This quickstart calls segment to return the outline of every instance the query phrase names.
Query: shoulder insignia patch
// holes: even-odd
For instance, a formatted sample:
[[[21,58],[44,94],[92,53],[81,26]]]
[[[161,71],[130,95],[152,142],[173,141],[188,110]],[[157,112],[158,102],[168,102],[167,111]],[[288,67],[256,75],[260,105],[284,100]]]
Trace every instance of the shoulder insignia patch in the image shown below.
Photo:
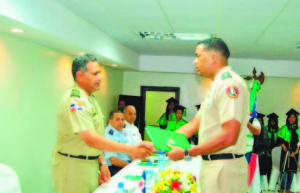
[[[113,135],[114,131],[111,129],[109,132],[110,135]]]
[[[76,97],[80,98],[80,91],[76,89],[72,89],[70,96],[71,97]]]
[[[224,72],[222,75],[222,80],[224,80],[228,78],[232,78],[232,74],[231,76],[230,72]]]
[[[237,87],[235,86],[229,86],[226,90],[227,95],[232,98],[237,98],[239,94],[239,91]]]
[[[73,113],[77,111],[83,110],[83,104],[81,103],[74,103],[70,104],[70,112]]]

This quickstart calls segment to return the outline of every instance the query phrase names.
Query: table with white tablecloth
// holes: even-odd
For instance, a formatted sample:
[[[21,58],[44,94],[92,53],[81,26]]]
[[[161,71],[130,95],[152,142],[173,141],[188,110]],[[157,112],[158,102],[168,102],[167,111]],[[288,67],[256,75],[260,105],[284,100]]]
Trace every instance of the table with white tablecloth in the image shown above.
[[[144,170],[145,170],[145,166],[139,166],[140,160],[134,160],[133,162],[128,165],[120,171],[114,176],[112,177],[110,181],[99,186],[93,193],[112,193],[117,189],[119,181],[120,182],[124,182],[125,189],[129,184],[132,188],[132,186],[137,187],[137,185],[139,181],[137,180],[129,180],[124,177],[127,176],[141,176]],[[164,168],[170,168],[175,169],[177,168],[182,171],[189,172],[194,176],[196,177],[196,181],[198,185],[198,189],[199,188],[200,180],[200,168],[201,160],[200,156],[196,156],[190,161],[181,160],[179,161],[172,161],[167,158],[165,163],[166,167]],[[158,171],[158,167],[153,167],[154,171]]]

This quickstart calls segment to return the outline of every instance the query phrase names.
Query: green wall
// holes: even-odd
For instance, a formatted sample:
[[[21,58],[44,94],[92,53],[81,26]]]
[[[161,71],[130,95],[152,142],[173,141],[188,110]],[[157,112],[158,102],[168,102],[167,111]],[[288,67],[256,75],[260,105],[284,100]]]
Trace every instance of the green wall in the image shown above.
[[[143,72],[124,72],[123,94],[139,95],[140,91],[140,86],[146,85],[149,86],[169,86],[180,87],[180,104],[187,107],[187,115],[186,120],[191,121],[196,113],[196,104],[200,104],[208,91],[211,81],[207,79],[199,77],[198,75],[185,73],[165,73]],[[266,78],[261,90],[258,94],[258,112],[266,114],[274,112],[279,115],[279,125],[282,126],[285,122],[286,117],[285,113],[291,108],[294,108],[300,112],[300,78],[278,77],[268,77],[268,71],[265,71]],[[265,123],[267,123],[267,119],[265,117]]]
[[[53,186],[51,176],[51,167],[52,152],[55,141],[56,133],[56,112],[59,101],[64,91],[70,87],[73,83],[71,72],[71,64],[73,57],[62,52],[46,47],[16,36],[0,33],[0,117],[1,129],[0,152],[0,163],[6,164],[14,169],[19,177],[21,184],[22,193],[53,193]],[[95,94],[102,108],[106,119],[107,119],[109,111],[117,105],[118,95],[122,93],[123,81],[123,72],[107,67],[102,67],[103,80],[100,91]]]

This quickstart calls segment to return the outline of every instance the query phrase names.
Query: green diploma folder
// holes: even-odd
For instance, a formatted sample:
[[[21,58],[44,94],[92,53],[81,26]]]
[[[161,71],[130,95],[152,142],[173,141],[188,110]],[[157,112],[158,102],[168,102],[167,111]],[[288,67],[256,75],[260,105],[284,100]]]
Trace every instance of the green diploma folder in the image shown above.
[[[168,143],[174,146],[180,147],[184,149],[187,149],[191,147],[185,135],[181,133],[173,132],[175,131],[164,130],[157,127],[146,125],[146,126],[145,130],[153,144],[156,149],[159,150],[167,151],[167,152],[171,151],[171,148],[166,144]]]

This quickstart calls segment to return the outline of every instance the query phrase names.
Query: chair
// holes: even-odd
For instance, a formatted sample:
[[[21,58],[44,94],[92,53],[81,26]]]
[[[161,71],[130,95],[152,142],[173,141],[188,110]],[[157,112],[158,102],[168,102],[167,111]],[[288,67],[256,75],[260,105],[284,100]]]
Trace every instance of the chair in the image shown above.
[[[280,173],[280,167],[281,149],[282,149],[281,146],[276,146],[278,147],[273,148],[272,153],[272,169],[270,179],[269,186],[269,190],[274,191],[278,191],[276,190],[280,189],[280,183],[276,186]]]
[[[268,184],[267,175],[261,175],[260,178],[261,191],[267,191],[269,189]]]
[[[277,192],[280,188],[280,183],[279,181],[277,187],[276,184],[279,179],[280,171],[280,167],[281,149],[282,149],[281,146],[277,146],[279,147],[275,147],[272,151],[272,169],[269,186],[269,190]],[[298,169],[298,172],[295,174],[294,175],[293,181],[291,187],[291,191],[294,192],[300,192],[300,174]],[[299,155],[298,160],[298,165],[300,168],[300,162],[299,164],[300,158],[300,153]]]
[[[291,191],[294,192],[300,192],[300,176],[299,169],[297,170],[297,172],[298,173],[294,174],[293,181],[291,187]],[[300,158],[300,154],[298,154],[298,167],[299,168],[300,166],[300,162],[299,164]]]

